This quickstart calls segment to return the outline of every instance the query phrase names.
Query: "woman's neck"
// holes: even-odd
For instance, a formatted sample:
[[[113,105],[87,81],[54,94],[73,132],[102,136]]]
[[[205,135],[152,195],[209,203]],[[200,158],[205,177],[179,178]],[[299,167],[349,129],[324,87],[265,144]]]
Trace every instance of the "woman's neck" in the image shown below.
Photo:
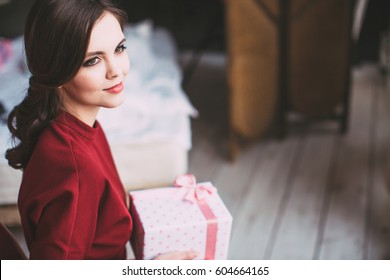
[[[89,126],[92,127],[94,126],[99,109],[100,108],[94,108],[90,110],[85,110],[81,111],[70,108],[65,108],[64,110]]]

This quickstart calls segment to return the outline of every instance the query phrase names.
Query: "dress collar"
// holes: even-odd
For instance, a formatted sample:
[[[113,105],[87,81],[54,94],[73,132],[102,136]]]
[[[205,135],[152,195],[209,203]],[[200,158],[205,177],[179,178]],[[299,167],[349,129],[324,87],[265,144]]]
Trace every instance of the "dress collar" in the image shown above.
[[[75,132],[84,137],[91,140],[94,139],[97,133],[100,128],[100,125],[97,120],[92,127],[83,122],[76,117],[69,113],[65,111],[61,111],[57,116],[54,121],[58,122],[69,127],[75,131]]]

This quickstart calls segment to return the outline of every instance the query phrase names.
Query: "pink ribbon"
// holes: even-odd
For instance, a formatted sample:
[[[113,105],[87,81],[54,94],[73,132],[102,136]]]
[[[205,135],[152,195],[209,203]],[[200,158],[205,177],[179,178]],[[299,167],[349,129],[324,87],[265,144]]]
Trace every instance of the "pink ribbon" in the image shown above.
[[[179,175],[174,182],[174,186],[177,187],[183,188],[184,195],[183,199],[197,204],[207,221],[207,229],[206,242],[205,259],[215,259],[216,244],[218,227],[217,218],[207,203],[206,198],[216,193],[216,189],[213,185],[200,184],[196,184],[196,180],[194,175],[191,174]]]
[[[211,185],[201,184],[197,184],[196,181],[195,176],[191,174],[186,174],[182,175],[179,175],[174,182],[174,186],[183,188],[184,196],[183,200],[187,200],[193,203],[198,202],[204,200],[208,196],[212,195],[213,194],[217,191],[215,187]]]

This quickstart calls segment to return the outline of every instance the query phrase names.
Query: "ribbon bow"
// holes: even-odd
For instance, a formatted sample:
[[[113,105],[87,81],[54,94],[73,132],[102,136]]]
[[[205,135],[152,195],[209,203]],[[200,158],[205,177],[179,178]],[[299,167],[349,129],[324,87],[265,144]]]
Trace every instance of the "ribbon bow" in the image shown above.
[[[210,184],[197,184],[196,181],[195,176],[191,174],[185,174],[183,175],[179,175],[174,182],[174,186],[182,188],[185,193],[183,199],[189,201],[193,203],[204,200],[207,196],[214,194],[216,192],[216,188]]]

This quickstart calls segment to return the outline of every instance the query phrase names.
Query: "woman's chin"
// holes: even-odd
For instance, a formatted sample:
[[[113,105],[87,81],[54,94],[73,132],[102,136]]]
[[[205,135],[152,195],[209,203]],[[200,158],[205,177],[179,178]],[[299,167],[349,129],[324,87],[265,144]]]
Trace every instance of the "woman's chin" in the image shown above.
[[[115,100],[109,100],[111,101],[104,103],[106,104],[102,104],[102,107],[107,108],[115,108],[123,104],[124,102],[124,93],[119,93],[121,94],[114,99]]]

